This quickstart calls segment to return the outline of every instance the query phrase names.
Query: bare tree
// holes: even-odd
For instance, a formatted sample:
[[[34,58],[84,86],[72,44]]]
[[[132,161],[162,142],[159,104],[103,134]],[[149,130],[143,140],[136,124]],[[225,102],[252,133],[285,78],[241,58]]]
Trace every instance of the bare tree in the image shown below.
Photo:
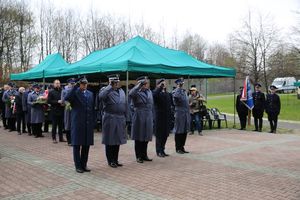
[[[183,39],[180,43],[179,45],[179,49],[184,51],[193,56],[199,60],[204,60],[205,54],[205,52],[207,48],[207,43],[200,35],[196,34],[192,35],[191,33],[187,32]]]

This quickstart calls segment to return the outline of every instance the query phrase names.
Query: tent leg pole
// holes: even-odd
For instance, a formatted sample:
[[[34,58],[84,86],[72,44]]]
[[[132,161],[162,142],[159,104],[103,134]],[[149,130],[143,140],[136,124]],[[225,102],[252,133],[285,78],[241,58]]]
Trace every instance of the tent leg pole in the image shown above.
[[[205,82],[205,91],[206,89],[205,93],[206,97],[206,101],[208,101],[208,80],[206,77]]]
[[[188,76],[188,91],[190,87],[190,76]]]
[[[236,105],[235,104],[236,100],[235,102],[236,96],[236,90],[235,92],[236,84],[236,78],[234,78],[234,85],[233,83],[234,87],[233,88],[234,96],[233,100],[234,104],[234,121],[233,128],[236,128]]]
[[[128,97],[129,91],[128,93],[129,87],[128,89],[129,81],[129,73],[130,72],[126,71],[126,101],[128,101]]]
[[[128,85],[129,87],[129,73],[130,72],[126,71],[126,104],[129,106],[127,106],[129,109],[130,105],[128,105],[128,101],[129,103],[128,99],[129,95],[129,90],[128,92],[129,88]],[[128,129],[126,125],[126,134],[128,140],[129,138]]]
[[[45,90],[45,80],[44,69],[43,71],[43,86]]]

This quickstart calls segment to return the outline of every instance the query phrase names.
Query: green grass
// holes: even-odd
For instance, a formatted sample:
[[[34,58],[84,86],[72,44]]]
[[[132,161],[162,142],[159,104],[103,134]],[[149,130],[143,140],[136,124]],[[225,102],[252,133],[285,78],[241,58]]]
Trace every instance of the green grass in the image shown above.
[[[299,134],[299,133],[292,129],[290,129],[278,127],[277,130],[277,134]],[[240,127],[239,122],[236,122],[235,128],[233,121],[228,121],[228,129],[239,129]],[[221,125],[221,129],[219,129],[217,128],[217,124],[215,122],[214,128],[213,126],[211,130],[218,130],[226,129],[226,126],[224,121],[222,121]],[[254,125],[252,124],[249,126],[247,123],[246,130],[246,131],[250,131],[254,130]],[[269,126],[267,125],[263,127],[262,132],[268,133],[270,130]],[[204,133],[209,133],[210,129],[209,130],[208,125],[207,125],[202,129],[206,132]],[[255,133],[260,134],[257,132],[252,132]],[[243,131],[240,132],[243,133]]]
[[[279,116],[279,119],[285,120],[300,121],[300,100],[298,99],[297,98],[296,94],[280,94],[281,104],[281,112]],[[216,107],[217,108],[222,112],[228,113],[232,113],[233,115],[234,109],[234,104],[233,95],[219,96],[212,95],[214,96],[209,95],[208,98],[207,107],[210,108]],[[268,115],[264,114],[265,118]]]

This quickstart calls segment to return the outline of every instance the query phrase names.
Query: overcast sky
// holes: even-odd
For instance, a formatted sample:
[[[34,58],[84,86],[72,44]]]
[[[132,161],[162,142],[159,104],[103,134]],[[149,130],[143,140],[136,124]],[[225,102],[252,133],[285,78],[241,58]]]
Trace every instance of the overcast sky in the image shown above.
[[[151,26],[155,31],[159,32],[161,26],[165,27],[166,37],[170,38],[173,31],[177,28],[178,34],[183,34],[188,30],[199,34],[210,42],[225,42],[228,34],[239,28],[242,20],[246,15],[249,10],[258,11],[264,14],[269,14],[274,18],[274,22],[285,32],[289,31],[291,26],[296,25],[295,11],[300,9],[300,0],[49,0],[54,2],[56,7],[67,8],[72,8],[83,14],[87,13],[92,7],[98,11],[107,14],[112,14],[118,16],[123,16],[129,18],[133,22],[138,22],[142,20]],[[33,0],[32,2],[36,1],[41,2],[38,0]]]

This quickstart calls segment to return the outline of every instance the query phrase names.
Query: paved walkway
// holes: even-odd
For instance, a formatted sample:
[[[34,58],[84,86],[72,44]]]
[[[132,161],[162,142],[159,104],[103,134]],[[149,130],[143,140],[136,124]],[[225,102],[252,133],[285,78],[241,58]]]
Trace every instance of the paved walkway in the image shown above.
[[[95,144],[92,148],[88,165],[92,169],[91,173],[77,174],[74,169],[72,158],[72,149],[64,143],[51,144],[50,134],[46,134],[46,138],[38,139],[25,135],[19,136],[15,133],[9,133],[0,128],[0,199],[77,199],[156,199],[169,199],[248,200],[300,200],[300,135],[256,133],[250,132],[240,132],[236,130],[222,130],[204,131],[204,137],[194,135],[188,137],[186,149],[192,153],[181,155],[175,153],[173,135],[170,136],[167,146],[167,151],[172,156],[165,158],[159,158],[154,155],[154,141],[149,146],[149,156],[154,158],[153,162],[149,162],[141,164],[136,163],[134,157],[133,142],[131,141],[121,147],[120,160],[125,167],[114,169],[107,166],[103,147],[100,143],[100,134],[96,132]]]

